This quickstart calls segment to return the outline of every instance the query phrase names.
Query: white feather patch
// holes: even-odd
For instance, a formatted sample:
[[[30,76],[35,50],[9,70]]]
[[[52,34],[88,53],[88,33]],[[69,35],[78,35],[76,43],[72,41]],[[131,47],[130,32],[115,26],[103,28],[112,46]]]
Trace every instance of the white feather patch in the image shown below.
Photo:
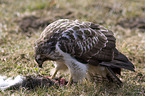
[[[87,65],[83,64],[79,62],[75,59],[71,57],[68,53],[64,53],[59,47],[59,41],[56,45],[56,49],[63,57],[65,63],[69,70],[72,77],[74,81],[77,81],[82,79],[86,77],[86,74],[88,69]]]

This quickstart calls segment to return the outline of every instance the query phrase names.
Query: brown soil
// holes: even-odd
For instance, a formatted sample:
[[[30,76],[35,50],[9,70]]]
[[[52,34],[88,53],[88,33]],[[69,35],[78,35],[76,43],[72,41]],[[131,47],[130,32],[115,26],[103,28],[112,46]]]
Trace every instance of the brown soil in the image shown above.
[[[22,31],[24,33],[29,33],[34,31],[35,29],[35,31],[43,28],[43,29],[48,25],[54,21],[59,19],[63,19],[66,18],[71,19],[75,18],[75,14],[71,11],[67,11],[63,12],[62,10],[53,10],[55,11],[51,12],[52,13],[51,16],[47,17],[43,17],[31,16],[27,16],[22,18],[18,18],[17,21],[19,25],[19,27]]]
[[[130,19],[125,19],[119,22],[118,25],[123,26],[121,27],[133,29],[136,28],[140,29],[140,31],[145,32],[145,18],[132,18]]]
[[[36,30],[41,28],[44,27],[45,27],[52,22],[52,21],[48,19],[44,19],[39,17],[33,16],[26,16],[28,17],[24,17],[20,20],[19,25],[20,29],[24,32],[28,32],[33,30],[34,28]]]

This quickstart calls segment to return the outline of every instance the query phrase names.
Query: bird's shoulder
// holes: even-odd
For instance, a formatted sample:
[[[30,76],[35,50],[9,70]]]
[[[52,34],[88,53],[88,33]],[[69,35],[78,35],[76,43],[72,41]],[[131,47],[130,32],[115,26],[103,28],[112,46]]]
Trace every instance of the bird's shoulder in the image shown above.
[[[89,58],[102,56],[101,59],[106,55],[106,52],[110,54],[112,54],[112,49],[115,48],[115,42],[116,40],[113,34],[113,32],[104,27],[94,23],[90,22],[83,22],[78,20],[72,21],[74,20],[62,19],[57,21],[56,21],[47,26],[44,31],[43,31],[39,40],[38,45],[42,43],[42,45],[46,45],[44,46],[48,47],[48,44],[51,48],[52,46],[56,48],[56,44],[60,48],[62,52],[66,53],[75,58],[84,62],[88,62],[87,61],[91,59]],[[45,42],[47,44],[44,44]],[[109,54],[108,56],[110,56]],[[99,57],[98,59],[100,59]]]
[[[79,22],[76,24],[64,31],[63,32],[60,36],[58,40],[59,41],[59,45],[60,49],[67,53],[71,54],[73,56],[84,56],[88,58],[92,57],[93,55],[98,54],[99,51],[106,47],[111,48],[115,47],[115,37],[113,36],[113,32],[104,27],[97,24],[95,24],[91,22]]]

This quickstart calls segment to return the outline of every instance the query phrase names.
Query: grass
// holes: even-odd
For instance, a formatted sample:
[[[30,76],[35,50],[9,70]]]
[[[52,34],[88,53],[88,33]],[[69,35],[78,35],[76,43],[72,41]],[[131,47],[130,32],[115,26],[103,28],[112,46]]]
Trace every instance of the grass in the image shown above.
[[[93,84],[93,83],[74,85],[69,88],[61,86],[60,88],[38,88],[35,90],[26,90],[22,89],[14,91],[12,90],[7,90],[3,92],[0,92],[0,94],[5,96],[10,95],[25,95],[29,96],[33,95],[38,96],[45,95],[43,96],[50,95],[61,95],[61,96],[65,95],[71,96],[69,95],[94,96],[96,95],[101,96],[115,96],[113,95],[122,96],[126,96],[124,95],[130,96],[134,95],[135,96],[141,96],[145,95],[145,74],[145,32],[142,32],[138,29],[124,28],[116,24],[120,21],[124,19],[128,19],[136,17],[145,17],[145,13],[142,9],[145,4],[145,0],[84,0],[43,0],[1,0],[0,3],[0,74],[9,76],[26,75],[44,74],[50,76],[50,69],[54,67],[52,62],[46,62],[43,69],[39,69],[34,66],[38,65],[34,62],[34,50],[33,52],[34,43],[39,37],[42,31],[41,29],[34,31],[29,35],[25,34],[19,28],[19,24],[15,21],[19,18],[32,15],[42,17],[49,18],[53,18],[53,20],[59,19],[59,16],[64,16],[63,12],[72,12],[73,18],[69,19],[76,19],[98,23],[110,29],[114,32],[115,36],[117,39],[117,48],[129,58],[134,64],[136,68],[136,72],[131,72],[124,69],[121,77],[124,84],[122,88],[111,90],[107,89],[103,86],[99,84]],[[55,14],[60,15],[56,18]],[[141,75],[138,74],[143,74]]]

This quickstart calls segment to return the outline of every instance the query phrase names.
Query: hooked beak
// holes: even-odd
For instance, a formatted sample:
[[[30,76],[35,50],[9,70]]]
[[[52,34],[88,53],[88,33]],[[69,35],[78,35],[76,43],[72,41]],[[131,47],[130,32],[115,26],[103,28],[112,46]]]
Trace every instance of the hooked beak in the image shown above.
[[[35,60],[40,68],[42,68],[43,60],[42,60],[40,55],[37,55],[35,58]]]
[[[43,62],[40,60],[35,59],[35,60],[40,68],[42,68]]]

